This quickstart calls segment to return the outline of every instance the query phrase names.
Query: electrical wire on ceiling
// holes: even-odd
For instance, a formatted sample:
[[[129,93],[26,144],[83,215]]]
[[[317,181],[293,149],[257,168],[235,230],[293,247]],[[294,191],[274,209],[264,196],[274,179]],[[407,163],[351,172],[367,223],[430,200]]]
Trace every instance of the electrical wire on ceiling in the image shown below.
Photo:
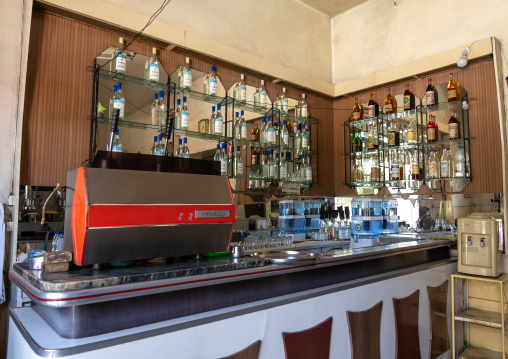
[[[147,27],[151,25],[158,15],[160,15],[165,8],[169,3],[172,0],[163,0],[163,1],[160,7],[154,13],[146,24],[132,39],[129,43],[122,48],[122,52],[126,50],[143,32]],[[102,68],[107,65],[118,56],[119,52],[113,57],[103,65],[100,67]]]

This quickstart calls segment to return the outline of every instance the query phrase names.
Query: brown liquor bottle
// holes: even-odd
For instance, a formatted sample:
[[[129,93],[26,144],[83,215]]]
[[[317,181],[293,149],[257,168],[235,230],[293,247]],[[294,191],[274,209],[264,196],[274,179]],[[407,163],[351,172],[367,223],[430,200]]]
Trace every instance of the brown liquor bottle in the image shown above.
[[[362,106],[358,104],[358,98],[355,98],[355,103],[353,107],[353,121],[360,121],[364,119],[364,111]]]
[[[413,93],[409,90],[409,84],[407,83],[405,84],[406,88],[404,94],[404,111],[408,110],[412,110],[415,109],[415,97]]]
[[[388,89],[388,93],[386,98],[385,100],[384,113],[387,114],[396,113],[397,111],[397,104],[396,99],[391,95],[391,91],[392,90]]]
[[[379,106],[377,102],[373,100],[373,93],[370,93],[370,99],[368,103],[368,118],[378,117],[379,115]]]
[[[427,125],[427,142],[434,142],[438,141],[438,128],[437,123],[432,120],[434,119],[435,121],[435,116],[431,114],[429,116],[429,121]]]
[[[447,86],[448,98],[448,102],[459,101],[461,98],[460,86],[453,79],[453,75],[454,74],[450,73],[450,78]]]
[[[438,93],[434,86],[433,87],[431,78],[428,78],[428,86],[426,90],[425,97],[426,95],[426,105],[429,106],[437,105],[439,102],[438,97]]]
[[[460,125],[458,117],[456,117],[455,112],[457,112],[453,109],[451,109],[451,116],[449,120],[448,129],[449,127],[449,139],[459,139],[460,137]]]

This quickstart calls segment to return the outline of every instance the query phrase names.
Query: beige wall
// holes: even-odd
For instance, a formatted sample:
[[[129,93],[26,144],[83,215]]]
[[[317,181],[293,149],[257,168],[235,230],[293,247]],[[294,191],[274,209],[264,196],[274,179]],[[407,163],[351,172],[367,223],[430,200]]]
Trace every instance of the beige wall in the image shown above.
[[[400,65],[423,58],[494,35],[504,43],[508,43],[508,27],[506,21],[508,14],[508,0],[487,0],[482,2],[477,0],[401,0],[400,5],[396,7],[388,0],[370,0],[332,19],[332,46],[333,58],[332,73],[333,83],[339,83]],[[458,51],[456,59],[461,55]]]

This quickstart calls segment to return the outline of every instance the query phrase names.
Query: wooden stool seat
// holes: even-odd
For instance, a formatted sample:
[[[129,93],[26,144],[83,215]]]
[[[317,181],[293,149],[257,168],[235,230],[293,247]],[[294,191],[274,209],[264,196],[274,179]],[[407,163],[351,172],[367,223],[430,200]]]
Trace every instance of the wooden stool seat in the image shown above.
[[[285,350],[286,359],[329,359],[332,322],[332,317],[329,318],[317,325],[309,329],[297,332],[289,333],[282,332]]]
[[[414,358],[413,359],[421,358],[419,338],[419,324],[418,320],[419,308],[419,290],[417,290],[413,293],[405,298],[398,299],[393,297],[394,314],[395,318],[396,340],[396,359]]]
[[[351,348],[351,359],[380,359],[380,331],[382,307],[383,302],[381,301],[371,308],[360,312],[351,312],[347,311],[347,317],[349,329]]]

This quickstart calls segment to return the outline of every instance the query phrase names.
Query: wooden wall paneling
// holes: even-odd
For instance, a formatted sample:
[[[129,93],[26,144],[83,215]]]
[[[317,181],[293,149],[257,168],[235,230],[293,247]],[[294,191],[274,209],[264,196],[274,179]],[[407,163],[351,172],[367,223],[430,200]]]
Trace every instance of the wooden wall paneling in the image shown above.
[[[344,138],[342,125],[350,116],[355,97],[359,97],[359,102],[367,102],[369,98],[369,93],[372,92],[375,101],[382,107],[388,89],[391,89],[393,95],[404,93],[405,87],[405,82],[409,83],[410,88],[417,97],[423,98],[430,76],[434,85],[448,82],[450,72],[454,73],[454,79],[467,90],[470,99],[477,99],[474,101],[470,100],[469,121],[471,140],[470,160],[473,181],[465,187],[463,193],[483,193],[502,192],[501,151],[500,125],[498,119],[497,97],[494,67],[492,59],[485,59],[470,64],[464,68],[455,67],[443,70],[418,78],[365,91],[334,101],[334,125],[335,151],[338,155],[335,159],[335,175],[336,179],[334,189],[336,196],[345,196],[351,194],[349,186],[344,185],[344,176],[345,160],[341,154],[344,153]]]

